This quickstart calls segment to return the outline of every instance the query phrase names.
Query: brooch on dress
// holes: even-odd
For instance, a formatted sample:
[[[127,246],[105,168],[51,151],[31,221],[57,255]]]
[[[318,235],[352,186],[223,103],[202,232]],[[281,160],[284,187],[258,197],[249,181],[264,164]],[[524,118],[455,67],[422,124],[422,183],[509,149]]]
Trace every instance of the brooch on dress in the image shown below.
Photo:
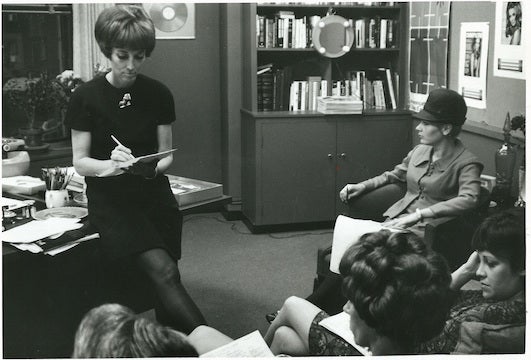
[[[131,102],[131,97],[130,93],[125,93],[122,100],[120,101],[119,102],[119,108],[122,109],[133,104]]]

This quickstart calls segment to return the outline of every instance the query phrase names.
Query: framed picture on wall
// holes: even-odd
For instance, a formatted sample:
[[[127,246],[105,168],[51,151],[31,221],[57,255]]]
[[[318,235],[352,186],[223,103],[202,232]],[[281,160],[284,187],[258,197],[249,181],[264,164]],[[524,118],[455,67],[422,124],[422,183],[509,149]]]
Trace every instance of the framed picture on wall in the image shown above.
[[[527,7],[524,1],[514,2],[501,1],[496,3],[494,55],[493,74],[495,76],[505,77],[519,79],[525,79],[525,62],[524,58],[525,54],[525,42],[530,40],[525,38],[525,28],[529,24],[525,21],[530,16],[526,13]]]
[[[488,49],[489,39],[489,24],[485,22],[476,22],[474,23],[462,23],[460,31],[459,71],[458,82],[458,91],[464,98],[468,106],[484,109],[486,106],[486,88]]]
[[[144,3],[143,6],[151,18],[155,26],[156,35],[156,39],[195,39],[195,4],[191,3]]]

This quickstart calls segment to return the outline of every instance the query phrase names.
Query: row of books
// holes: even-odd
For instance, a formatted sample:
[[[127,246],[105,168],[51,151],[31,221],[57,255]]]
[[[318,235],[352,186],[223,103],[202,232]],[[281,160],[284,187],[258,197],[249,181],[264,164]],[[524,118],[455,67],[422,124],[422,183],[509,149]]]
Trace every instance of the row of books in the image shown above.
[[[312,30],[314,25],[322,18],[318,15],[310,16],[304,16],[300,18],[296,18],[293,11],[280,11],[276,13],[274,18],[268,18],[263,15],[256,15],[256,21],[257,47],[262,48],[310,48],[312,43]]]
[[[354,98],[360,101],[365,109],[396,109],[398,101],[399,77],[397,73],[385,68],[373,69],[365,71],[347,71],[345,79],[330,82],[318,76],[309,76],[304,80],[292,80],[290,67],[275,70],[271,67],[257,75],[257,103],[259,111],[293,111],[318,110],[318,98],[330,96],[337,97],[341,96]]]
[[[280,11],[276,13],[274,18],[268,18],[263,15],[256,15],[256,44],[258,48],[312,48],[312,30],[322,18],[318,15],[296,18],[293,11]],[[386,19],[379,17],[366,17],[354,20],[349,20],[350,25],[354,30],[354,47],[359,48],[394,48],[398,46],[398,21],[395,19]]]

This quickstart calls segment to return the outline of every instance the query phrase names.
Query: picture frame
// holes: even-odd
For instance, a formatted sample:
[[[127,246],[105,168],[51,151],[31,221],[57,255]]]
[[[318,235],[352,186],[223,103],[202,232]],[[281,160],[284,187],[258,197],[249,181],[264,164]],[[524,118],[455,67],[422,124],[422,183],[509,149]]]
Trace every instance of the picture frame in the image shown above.
[[[525,79],[526,66],[524,58],[525,56],[525,42],[527,41],[525,28],[529,15],[526,13],[527,7],[524,1],[516,2],[501,1],[496,3],[495,26],[494,59],[493,66],[493,75],[495,76],[519,79]]]
[[[151,18],[155,26],[155,33],[156,39],[195,39],[195,3],[144,3],[143,6],[145,10]]]
[[[460,36],[459,64],[458,91],[465,99],[467,106],[483,109],[486,108],[487,58],[488,60],[489,35],[489,23],[485,22],[461,23]]]

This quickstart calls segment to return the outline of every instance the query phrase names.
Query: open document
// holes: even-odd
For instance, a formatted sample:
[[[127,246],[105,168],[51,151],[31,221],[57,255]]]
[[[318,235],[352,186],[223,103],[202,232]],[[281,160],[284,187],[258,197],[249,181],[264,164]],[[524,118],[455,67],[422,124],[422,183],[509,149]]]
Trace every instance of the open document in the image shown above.
[[[177,147],[173,149],[164,151],[152,154],[136,157],[130,160],[121,163],[116,167],[112,167],[104,171],[97,176],[100,177],[105,177],[117,175],[122,173],[122,169],[125,169],[137,162],[143,162],[147,163],[155,160],[159,160],[178,150]]]
[[[319,324],[330,331],[339,336],[355,348],[362,354],[366,356],[371,355],[370,351],[366,348],[359,345],[355,342],[354,336],[350,328],[350,315],[344,312],[326,318],[319,322]]]
[[[222,358],[239,357],[274,357],[274,355],[269,348],[260,334],[258,330],[237,339],[225,345],[201,355],[200,357],[218,357]]]
[[[341,215],[340,214],[336,220],[334,229],[330,265],[330,271],[339,274],[339,265],[342,257],[348,248],[359,240],[361,236],[367,233],[376,232],[385,229],[396,232],[402,231],[400,230],[387,228],[381,223],[369,220],[356,219]]]

